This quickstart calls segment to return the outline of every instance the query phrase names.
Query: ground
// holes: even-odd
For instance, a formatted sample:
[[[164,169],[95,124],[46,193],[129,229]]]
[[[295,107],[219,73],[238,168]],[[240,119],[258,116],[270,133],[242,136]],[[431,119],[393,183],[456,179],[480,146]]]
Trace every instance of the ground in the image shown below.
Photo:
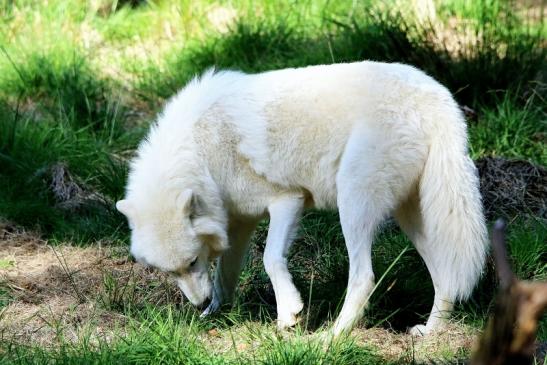
[[[116,336],[122,336],[129,321],[112,303],[121,298],[125,293],[114,293],[106,278],[112,278],[127,285],[123,290],[134,290],[134,286],[154,291],[146,293],[148,301],[166,304],[166,292],[177,292],[176,285],[163,274],[149,270],[128,260],[126,247],[79,247],[66,245],[56,246],[49,245],[35,234],[17,229],[4,222],[0,227],[1,241],[0,250],[3,266],[0,270],[0,279],[5,287],[10,288],[12,297],[3,309],[0,330],[4,337],[45,347],[57,345],[60,340],[59,328],[63,328],[62,341],[78,342],[84,337],[91,342],[110,341]],[[413,358],[419,361],[431,359],[433,355],[454,354],[469,349],[475,341],[479,331],[461,322],[454,322],[445,330],[433,336],[422,338],[413,337],[406,333],[380,328],[357,327],[351,334],[358,345],[373,349],[383,358],[391,360]],[[259,323],[252,321],[244,321],[228,328],[220,329],[213,328],[200,334],[200,340],[219,355],[237,351],[244,351],[254,346],[252,332],[264,332],[287,339],[302,334],[289,331],[278,332],[273,323]],[[151,289],[149,284],[154,282],[163,283]],[[314,340],[313,333],[305,331],[305,335]]]

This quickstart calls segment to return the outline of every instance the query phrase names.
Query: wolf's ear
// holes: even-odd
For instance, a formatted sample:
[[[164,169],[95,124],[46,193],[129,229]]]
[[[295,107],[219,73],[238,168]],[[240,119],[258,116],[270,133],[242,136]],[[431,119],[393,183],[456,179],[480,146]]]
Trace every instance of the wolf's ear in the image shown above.
[[[192,203],[193,191],[190,189],[186,189],[177,197],[176,201],[176,205],[181,212],[182,212],[184,216],[190,216],[192,213]]]
[[[197,235],[201,236],[204,240],[210,247],[215,252],[219,253],[227,249],[229,245],[225,226],[224,225],[209,217],[205,216],[197,216],[192,222],[195,231]]]
[[[195,194],[191,189],[187,189],[181,193],[177,199],[177,204],[182,211],[184,216],[188,217],[192,220],[197,217],[205,214],[206,211],[205,204],[198,194]]]
[[[124,199],[125,200],[121,200],[116,203],[116,207],[119,212],[123,214],[128,218],[133,217],[134,215],[134,210],[132,205],[129,201]]]

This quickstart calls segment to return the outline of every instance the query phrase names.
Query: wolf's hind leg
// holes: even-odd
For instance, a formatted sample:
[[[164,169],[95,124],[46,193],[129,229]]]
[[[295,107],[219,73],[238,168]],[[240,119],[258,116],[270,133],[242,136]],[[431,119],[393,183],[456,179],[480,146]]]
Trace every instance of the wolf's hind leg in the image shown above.
[[[374,232],[386,213],[386,209],[380,209],[372,202],[366,200],[356,204],[356,193],[339,191],[339,206],[340,220],[349,258],[349,276],[346,296],[340,313],[333,327],[333,335],[337,336],[344,332],[349,331],[362,315],[374,285],[374,275],[371,260],[371,249]]]
[[[268,208],[270,216],[270,221],[266,245],[264,255],[264,263],[265,269],[272,283],[275,293],[277,308],[277,323],[280,328],[285,328],[295,325],[297,321],[297,314],[303,309],[303,303],[300,294],[294,285],[287,266],[287,254],[297,231],[299,219],[301,215],[303,208],[304,199],[299,196],[292,196],[279,199],[270,204]]]
[[[242,265],[249,243],[250,238],[256,228],[257,222],[252,220],[231,220],[229,224],[228,235],[229,243],[230,247],[218,258],[217,263],[213,292],[213,296],[210,304],[201,315],[206,316],[218,310],[222,304],[231,302],[241,273]]]
[[[361,317],[374,287],[374,277],[371,261],[371,247],[375,232],[380,223],[396,208],[397,202],[407,195],[418,174],[417,166],[422,158],[420,146],[388,140],[378,143],[384,137],[356,130],[349,141],[343,156],[337,178],[337,201],[342,229],[349,257],[349,274],[347,291],[343,306],[333,328],[333,334],[337,336],[344,332],[349,331]]]
[[[435,267],[432,259],[434,254],[443,254],[432,252],[435,250],[434,243],[428,242],[423,233],[423,223],[419,205],[418,191],[417,190],[410,195],[409,199],[398,207],[394,215],[400,227],[413,243],[426,264],[431,275],[435,291],[434,303],[428,319],[426,325],[416,325],[410,329],[410,334],[420,336],[433,332],[442,328],[446,323],[453,309],[455,299],[450,297],[448,294],[442,291],[441,281],[443,278],[438,269]]]

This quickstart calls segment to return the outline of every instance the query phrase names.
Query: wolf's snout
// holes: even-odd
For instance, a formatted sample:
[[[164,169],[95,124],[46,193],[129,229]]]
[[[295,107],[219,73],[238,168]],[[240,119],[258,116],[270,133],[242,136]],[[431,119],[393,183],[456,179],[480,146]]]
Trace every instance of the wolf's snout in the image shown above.
[[[209,295],[202,303],[196,306],[198,309],[203,310],[207,308],[211,302],[211,298]]]
[[[136,263],[138,263],[145,267],[151,267],[151,265],[141,256],[139,257],[131,253],[130,254],[130,258],[131,262]]]

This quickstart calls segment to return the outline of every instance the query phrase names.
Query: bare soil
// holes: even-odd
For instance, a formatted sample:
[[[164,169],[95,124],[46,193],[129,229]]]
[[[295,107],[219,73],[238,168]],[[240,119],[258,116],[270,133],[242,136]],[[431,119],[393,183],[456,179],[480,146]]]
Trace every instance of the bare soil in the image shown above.
[[[497,157],[483,157],[476,161],[476,165],[479,171],[481,193],[487,218],[491,219],[499,215],[510,217],[516,214],[528,213],[543,218],[547,218],[547,168],[524,160],[508,159]]]
[[[76,340],[85,333],[100,337],[107,340],[114,330],[122,330],[127,318],[114,308],[128,299],[127,295],[133,295],[136,301],[142,301],[146,292],[146,300],[161,302],[166,293],[174,291],[172,287],[166,291],[160,286],[157,293],[150,294],[145,289],[147,283],[158,282],[170,284],[164,275],[150,271],[139,265],[135,265],[127,259],[127,249],[103,247],[99,244],[93,247],[53,246],[42,240],[34,233],[16,229],[5,223],[0,223],[0,259],[4,263],[0,268],[0,287],[7,291],[7,305],[0,309],[0,335],[4,338],[46,346],[55,344],[62,328],[63,339]]]

